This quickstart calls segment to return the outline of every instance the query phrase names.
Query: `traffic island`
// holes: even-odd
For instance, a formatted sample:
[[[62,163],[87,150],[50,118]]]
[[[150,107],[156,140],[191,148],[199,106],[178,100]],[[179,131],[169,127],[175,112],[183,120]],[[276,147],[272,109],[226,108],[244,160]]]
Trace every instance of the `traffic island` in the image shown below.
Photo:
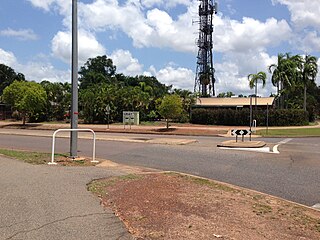
[[[263,141],[243,141],[230,140],[217,144],[217,147],[221,147],[236,148],[261,148],[265,146],[267,144]]]

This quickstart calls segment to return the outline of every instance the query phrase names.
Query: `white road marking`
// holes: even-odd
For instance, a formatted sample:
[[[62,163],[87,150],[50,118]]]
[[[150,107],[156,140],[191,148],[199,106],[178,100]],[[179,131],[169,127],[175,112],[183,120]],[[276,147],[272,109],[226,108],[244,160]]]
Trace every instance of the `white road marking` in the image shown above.
[[[318,203],[312,206],[312,208],[314,208],[318,210],[320,210],[320,203]]]
[[[254,148],[238,148],[222,147],[218,147],[221,149],[230,150],[234,150],[249,151],[255,152],[270,153],[274,153],[270,151],[270,147]]]
[[[232,150],[250,151],[253,152],[269,153],[276,154],[280,154],[278,147],[282,144],[288,143],[288,142],[292,140],[292,138],[287,138],[277,143],[272,149],[272,152],[270,148],[271,147],[254,148],[237,148],[223,147],[219,147],[219,149]]]
[[[292,140],[292,138],[288,138],[283,140],[279,142],[277,143],[279,144],[283,144],[287,143]]]
[[[280,153],[278,150],[279,145],[287,143],[292,140],[292,138],[288,138],[283,140],[279,142],[278,143],[278,144],[273,147],[272,152],[277,154],[281,154]]]
[[[272,151],[273,153],[280,154],[280,151],[279,153],[278,148],[279,144],[278,144],[274,146]]]

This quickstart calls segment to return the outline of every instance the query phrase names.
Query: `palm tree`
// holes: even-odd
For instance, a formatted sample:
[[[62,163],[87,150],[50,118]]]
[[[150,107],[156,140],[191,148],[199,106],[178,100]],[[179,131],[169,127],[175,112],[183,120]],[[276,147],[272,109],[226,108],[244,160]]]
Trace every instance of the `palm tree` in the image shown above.
[[[297,65],[297,56],[291,57],[289,53],[284,54],[280,53],[278,56],[277,63],[275,64],[271,64],[269,67],[269,71],[272,75],[271,79],[272,83],[276,88],[277,86],[277,95],[279,98],[278,107],[284,108],[284,96],[288,90],[293,84],[296,77]]]
[[[255,88],[255,109],[257,109],[257,85],[259,80],[263,81],[262,82],[262,88],[264,88],[266,84],[266,79],[267,77],[265,72],[264,72],[261,71],[256,74],[249,74],[248,76],[250,90],[251,89]]]
[[[299,75],[299,81],[303,84],[304,90],[303,109],[304,111],[308,110],[306,109],[307,103],[307,86],[308,86],[310,82],[314,82],[316,78],[318,71],[317,58],[313,56],[309,55],[306,55],[304,58],[300,56],[299,57],[300,62],[299,69],[300,70]]]

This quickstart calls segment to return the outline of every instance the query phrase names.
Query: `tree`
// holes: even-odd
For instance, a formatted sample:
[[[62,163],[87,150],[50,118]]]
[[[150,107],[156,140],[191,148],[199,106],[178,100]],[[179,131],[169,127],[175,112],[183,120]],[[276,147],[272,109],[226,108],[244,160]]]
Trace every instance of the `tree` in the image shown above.
[[[303,108],[306,112],[307,108],[307,86],[311,84],[309,83],[315,82],[316,77],[318,72],[317,58],[313,56],[307,54],[304,58],[300,56],[298,57],[299,71],[299,78],[298,76],[299,81],[303,84],[304,91],[303,100]]]
[[[16,80],[19,81],[25,81],[25,78],[23,74],[21,73],[16,73],[12,68],[7,66],[3,64],[0,64],[0,95],[2,95],[4,89]]]
[[[69,83],[65,83],[57,82],[53,83],[45,80],[40,83],[40,84],[44,89],[45,90],[47,95],[47,99],[46,116],[47,120],[51,120],[54,119],[58,120],[62,120],[65,118],[65,114],[69,111],[69,109],[71,102],[71,84]]]
[[[218,94],[217,97],[220,98],[227,98],[225,97],[229,98],[233,96],[235,96],[235,94],[233,92],[229,91],[230,92],[225,92],[227,93],[223,92]]]
[[[259,80],[263,81],[262,82],[262,87],[265,87],[266,81],[266,73],[261,71],[256,74],[249,74],[248,76],[250,90],[251,89],[255,88],[255,108],[257,108],[257,85]]]
[[[181,114],[183,110],[182,104],[182,100],[181,99],[178,95],[174,94],[172,95],[167,95],[162,99],[161,103],[157,108],[158,111],[162,117],[166,119],[166,127],[168,130],[169,126],[169,119],[174,119],[178,118]]]
[[[277,63],[275,64],[271,64],[269,67],[269,72],[273,74],[272,75],[271,80],[273,85],[277,87],[278,105],[278,107],[283,108],[284,108],[284,101],[285,95],[288,95],[288,93],[294,84],[295,84],[297,76],[297,71],[298,67],[297,65],[296,56],[291,57],[290,53],[286,53],[286,54],[279,53],[278,56]]]
[[[3,92],[3,101],[8,104],[9,104],[16,110],[22,114],[23,124],[24,126],[27,117],[36,119],[39,118],[43,111],[46,106],[47,98],[46,92],[40,84],[33,82],[24,82],[14,81],[11,85],[5,88]]]
[[[182,99],[182,103],[183,111],[179,120],[181,122],[189,122],[191,115],[191,110],[192,106],[196,103],[196,94],[188,90],[178,89],[174,89],[174,94],[176,94]]]
[[[97,56],[96,58],[89,58],[87,62],[80,68],[79,75],[80,89],[85,89],[92,85],[102,83],[111,83],[112,79],[116,79],[115,76],[116,70],[116,66],[113,65],[113,61],[105,55],[101,56]]]

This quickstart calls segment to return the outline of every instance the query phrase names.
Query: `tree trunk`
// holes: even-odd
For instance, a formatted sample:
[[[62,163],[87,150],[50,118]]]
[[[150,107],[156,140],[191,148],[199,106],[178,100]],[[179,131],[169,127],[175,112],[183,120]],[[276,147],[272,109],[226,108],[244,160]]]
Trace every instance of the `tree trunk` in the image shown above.
[[[256,80],[255,93],[255,111],[257,111],[257,82]]]
[[[25,125],[26,121],[26,114],[24,112],[22,115],[23,123],[23,127]]]
[[[304,111],[308,110],[306,109],[307,103],[306,104],[307,98],[307,87],[305,83],[304,86],[304,98],[303,109]]]
[[[169,121],[170,120],[166,119],[166,128],[169,129]]]

